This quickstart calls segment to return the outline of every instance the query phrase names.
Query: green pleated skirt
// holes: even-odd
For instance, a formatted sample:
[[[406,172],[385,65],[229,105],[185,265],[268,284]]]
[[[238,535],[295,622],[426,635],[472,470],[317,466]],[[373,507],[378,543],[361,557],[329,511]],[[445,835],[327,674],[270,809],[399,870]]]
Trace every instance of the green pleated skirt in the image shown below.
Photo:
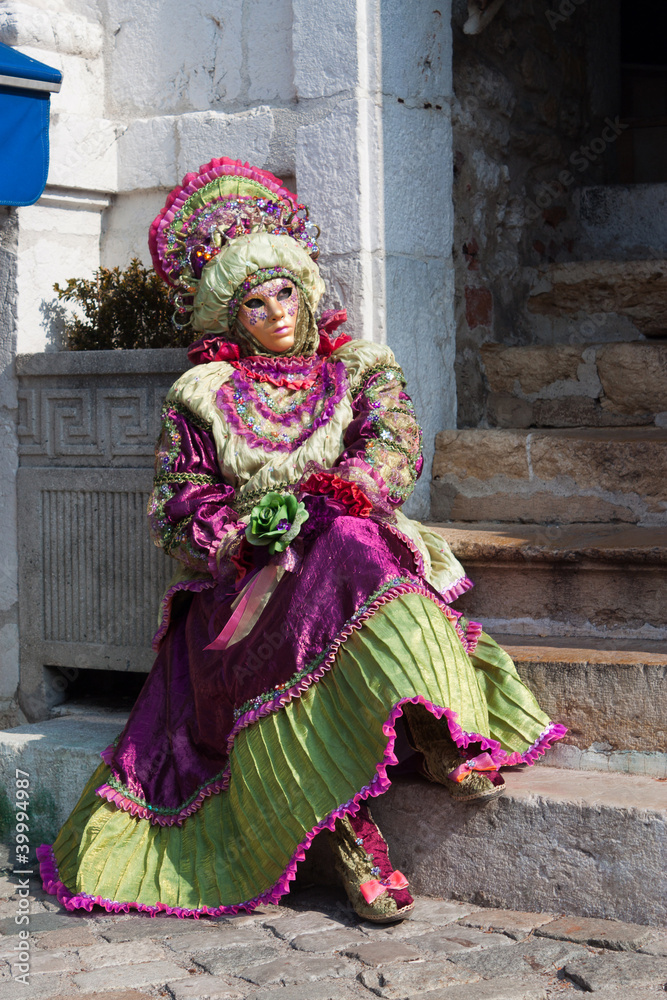
[[[219,912],[278,899],[285,890],[313,837],[356,800],[385,791],[389,784],[385,765],[393,762],[394,720],[400,713],[400,703],[410,699],[447,711],[464,733],[495,739],[505,751],[524,754],[544,740],[550,721],[521,681],[509,656],[482,632],[474,654],[468,657],[452,624],[432,601],[415,593],[392,599],[343,643],[330,670],[301,696],[239,732],[230,757],[230,780],[227,790],[207,797],[200,808],[179,826],[158,826],[122,810],[94,793],[110,776],[107,764],[98,767],[52,847],[40,854],[45,883],[69,909],[100,903],[110,909],[137,908],[178,913]]]

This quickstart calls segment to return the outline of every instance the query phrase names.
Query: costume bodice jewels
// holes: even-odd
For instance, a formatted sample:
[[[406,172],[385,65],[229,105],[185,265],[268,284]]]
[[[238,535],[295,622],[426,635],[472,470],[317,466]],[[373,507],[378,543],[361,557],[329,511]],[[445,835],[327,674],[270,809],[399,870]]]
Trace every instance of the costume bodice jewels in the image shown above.
[[[330,420],[337,405],[347,392],[348,384],[345,366],[341,361],[316,356],[275,358],[261,356],[232,362],[232,374],[228,381],[221,386],[216,395],[217,405],[235,431],[245,438],[249,446],[288,452],[293,451],[309,438],[316,429]]]

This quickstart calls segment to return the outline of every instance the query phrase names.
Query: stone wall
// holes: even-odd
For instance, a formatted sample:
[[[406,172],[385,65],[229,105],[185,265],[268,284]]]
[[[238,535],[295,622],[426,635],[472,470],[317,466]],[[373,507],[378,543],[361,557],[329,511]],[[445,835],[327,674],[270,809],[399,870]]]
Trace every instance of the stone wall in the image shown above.
[[[79,671],[96,670],[147,672],[154,661],[151,646],[160,599],[175,568],[172,560],[153,545],[146,521],[146,505],[153,478],[154,444],[159,429],[159,412],[168,387],[189,365],[184,349],[90,351],[24,355],[17,357],[19,466],[17,488],[19,506],[20,704],[30,721],[46,717],[53,706],[66,698],[67,679],[75,679]]]
[[[455,2],[453,17],[453,56],[455,91],[453,114],[457,352],[458,423],[462,428],[486,424],[486,390],[479,347],[488,342],[510,345],[596,342],[615,338],[602,327],[591,332],[528,313],[525,303],[542,266],[574,258],[579,230],[575,194],[582,186],[613,179],[617,141],[616,42],[618,5],[589,0],[564,3],[547,0],[507,0],[496,17],[479,36],[462,33],[467,5]]]
[[[23,719],[16,711],[15,696],[19,678],[18,634],[18,554],[16,536],[16,472],[18,460],[15,426],[17,407],[17,389],[13,363],[16,340],[16,270],[17,220],[15,211],[0,207],[0,443],[0,534],[2,538],[2,554],[0,558],[0,728],[18,724]]]

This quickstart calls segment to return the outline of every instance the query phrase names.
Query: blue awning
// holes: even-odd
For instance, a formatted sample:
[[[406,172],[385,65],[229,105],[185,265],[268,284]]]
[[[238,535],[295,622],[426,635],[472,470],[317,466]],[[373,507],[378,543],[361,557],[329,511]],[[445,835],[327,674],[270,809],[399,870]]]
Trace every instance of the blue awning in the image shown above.
[[[0,205],[21,206],[33,204],[41,196],[47,180],[49,161],[49,127],[50,93],[60,90],[62,76],[59,71],[27,56],[12,48],[0,43]]]

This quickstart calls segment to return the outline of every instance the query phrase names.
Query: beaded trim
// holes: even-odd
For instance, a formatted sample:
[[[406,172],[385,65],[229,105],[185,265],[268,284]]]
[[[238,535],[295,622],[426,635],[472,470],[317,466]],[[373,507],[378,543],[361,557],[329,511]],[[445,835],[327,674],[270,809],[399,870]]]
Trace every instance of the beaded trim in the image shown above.
[[[398,364],[385,363],[381,364],[377,364],[360,372],[350,385],[351,390],[354,392],[362,390],[370,379],[383,372],[394,373],[398,376],[398,380],[405,386],[406,382],[402,368]]]
[[[200,429],[209,432],[212,430],[212,424],[213,423],[198,415],[185,404],[179,401],[166,400],[163,409],[163,414],[167,413],[171,409],[189,421]]]
[[[219,477],[204,474],[188,473],[183,472],[181,473],[162,473],[155,476],[154,483],[156,486],[164,483],[178,483],[185,484],[190,483],[198,485],[216,485],[222,481]]]
[[[194,513],[178,521],[172,528],[165,530],[163,548],[166,554],[170,555],[175,546],[186,541],[185,530],[195,517]]]
[[[418,468],[421,457],[421,433],[411,401],[399,386],[403,384],[396,376],[396,368],[392,366],[375,367],[371,375],[367,370],[361,394],[369,403],[368,419],[373,429],[374,437],[367,442],[365,459],[372,467],[376,467],[383,477],[392,501],[405,500],[412,492],[418,476]],[[390,453],[402,456],[403,460],[397,467]],[[404,440],[412,447],[405,447]]]
[[[196,800],[205,789],[224,778],[230,769],[228,764],[211,779],[199,786],[195,792],[179,806],[175,808],[161,807],[150,805],[147,800],[132,793],[127,786],[111,773],[104,784],[119,792],[126,798],[155,814],[166,815],[174,815],[179,814]],[[102,786],[96,792],[105,798],[106,787]],[[228,782],[224,781],[220,791],[224,790]]]

